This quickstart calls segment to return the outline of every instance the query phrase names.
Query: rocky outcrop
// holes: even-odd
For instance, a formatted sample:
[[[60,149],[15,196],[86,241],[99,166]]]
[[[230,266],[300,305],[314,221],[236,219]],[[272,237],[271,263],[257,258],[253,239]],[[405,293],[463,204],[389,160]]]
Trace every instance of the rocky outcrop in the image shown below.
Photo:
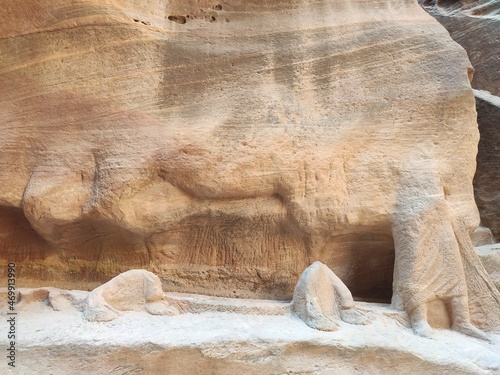
[[[487,18],[494,18],[500,15],[500,6],[497,0],[419,0],[432,14],[452,16],[465,16]]]
[[[45,279],[53,284],[103,281],[130,268],[146,268],[158,273],[166,290],[228,296],[290,299],[300,272],[317,259],[332,269],[357,298],[389,302],[411,314],[437,299],[449,303],[451,297],[461,297],[452,307],[466,320],[470,305],[473,321],[493,330],[500,314],[498,293],[474,254],[468,236],[479,224],[472,188],[478,137],[473,95],[469,83],[471,68],[464,50],[451,40],[445,30],[416,4],[406,1],[366,1],[326,2],[296,1],[192,2],[83,1],[75,3],[30,0],[1,9],[8,14],[0,26],[0,88],[0,146],[0,249],[3,259],[21,264],[19,281],[28,285]]]
[[[356,310],[354,302],[351,293],[342,281],[326,266],[320,262],[316,261],[304,271],[295,288],[292,303],[292,309],[293,313],[304,321],[309,327],[320,330],[327,331],[334,331],[338,329],[340,320],[352,324],[368,324],[370,320],[360,312]]]
[[[474,180],[475,197],[480,212],[482,224],[491,229],[497,241],[500,241],[500,168],[500,117],[500,82],[499,61],[500,41],[498,37],[498,31],[500,27],[500,2],[488,0],[460,1],[422,1],[425,9],[446,27],[453,39],[463,46],[466,50],[475,70],[472,86],[476,89],[475,94],[479,128],[481,135],[477,158],[477,169]]]

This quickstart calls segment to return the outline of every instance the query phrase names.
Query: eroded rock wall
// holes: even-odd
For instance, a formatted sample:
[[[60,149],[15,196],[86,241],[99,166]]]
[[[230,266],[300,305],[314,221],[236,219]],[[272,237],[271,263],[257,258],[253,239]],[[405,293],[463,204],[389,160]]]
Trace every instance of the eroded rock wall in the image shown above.
[[[380,0],[334,1],[100,1],[84,0],[76,2],[26,0],[19,4],[2,1],[0,32],[0,171],[0,259],[21,264],[18,280],[28,286],[42,283],[69,287],[106,280],[130,268],[147,268],[161,276],[166,290],[237,296],[290,298],[300,273],[316,259],[330,266],[358,298],[387,301],[391,298],[394,254],[391,219],[404,185],[448,201],[452,214],[470,230],[479,224],[472,188],[478,137],[474,101],[469,82],[470,65],[464,50],[451,40],[446,30],[420,8],[416,2]]]
[[[431,1],[423,2],[425,9],[447,28],[452,38],[465,48],[475,70],[472,85],[476,90],[476,105],[480,135],[480,139],[477,160],[477,169],[474,180],[475,197],[481,216],[482,224],[491,229],[496,240],[500,242],[500,41],[499,37],[500,23],[500,2],[493,0],[470,0],[468,1]]]

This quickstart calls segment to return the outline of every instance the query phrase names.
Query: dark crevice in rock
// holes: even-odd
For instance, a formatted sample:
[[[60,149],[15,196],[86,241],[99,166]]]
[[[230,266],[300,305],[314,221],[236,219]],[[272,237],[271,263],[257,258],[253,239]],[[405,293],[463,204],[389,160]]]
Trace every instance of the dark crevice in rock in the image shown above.
[[[188,21],[187,20],[185,16],[175,15],[170,15],[169,17],[168,15],[168,20],[172,21],[173,22],[180,24],[184,24]]]

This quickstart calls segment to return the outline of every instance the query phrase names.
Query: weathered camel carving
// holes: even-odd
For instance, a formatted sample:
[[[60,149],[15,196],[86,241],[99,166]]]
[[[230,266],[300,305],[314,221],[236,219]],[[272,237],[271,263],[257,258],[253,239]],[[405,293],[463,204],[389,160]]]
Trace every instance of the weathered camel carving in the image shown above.
[[[93,321],[109,321],[114,319],[121,315],[121,311],[129,310],[142,311],[146,311],[153,315],[176,315],[179,313],[176,308],[169,305],[163,298],[164,294],[162,288],[160,279],[154,274],[145,270],[129,270],[119,275],[90,292],[83,304],[83,313],[86,320]]]
[[[293,313],[303,320],[306,324],[312,328],[325,331],[334,331],[339,328],[338,321],[341,320],[347,323],[358,325],[364,325],[370,323],[370,318],[357,310],[355,306],[353,298],[349,290],[343,282],[325,265],[318,261],[316,261],[304,271],[294,290],[294,294],[291,306]]]
[[[248,205],[279,206],[287,220],[305,237],[311,263],[318,259],[330,235],[338,230],[345,230],[345,225],[384,225],[392,228],[396,254],[393,293],[393,306],[408,312],[415,333],[428,336],[427,307],[434,300],[443,300],[450,308],[453,329],[474,336],[484,338],[484,334],[472,325],[469,318],[470,300],[474,303],[473,309],[485,311],[486,327],[494,330],[500,309],[499,294],[474,254],[468,233],[478,226],[477,211],[472,200],[455,201],[456,197],[447,192],[447,185],[431,161],[421,162],[410,155],[398,165],[394,162],[381,166],[368,185],[355,180],[356,171],[349,173],[343,165],[353,158],[335,149],[325,156],[323,147],[313,148],[310,143],[313,135],[303,133],[307,140],[294,157],[282,158],[276,149],[266,149],[266,141],[261,144],[259,153],[243,157],[233,152],[231,143],[218,149],[211,149],[210,139],[196,145],[168,148],[169,152],[156,154],[155,159],[159,178],[149,177],[149,187],[143,183],[141,189],[159,189],[162,193],[159,212],[141,213],[142,199],[140,194],[121,194],[121,200],[116,200],[117,192],[107,195],[106,180],[117,178],[109,174],[94,179],[93,191],[102,193],[100,197],[90,196],[92,207],[98,207],[98,214],[109,219],[130,231],[141,235],[166,231],[188,216],[206,213],[213,209],[244,213]],[[42,236],[50,239],[53,234],[53,226],[46,223],[54,219],[40,214],[51,210],[47,206],[51,201],[34,182],[28,185],[24,198],[27,216]],[[146,220],[142,215],[152,215],[160,219]],[[312,164],[315,157],[321,161],[317,168]],[[373,192],[374,186],[382,187],[380,191]],[[386,185],[396,187],[383,190]],[[371,146],[379,149],[384,145]]]
[[[486,335],[470,323],[469,308],[469,293],[477,293],[477,289],[490,294],[491,301],[473,301],[494,307],[489,313],[493,317],[499,314],[500,295],[484,270],[474,252],[469,234],[477,225],[476,211],[472,209],[468,211],[468,215],[457,214],[453,206],[453,197],[447,196],[447,192],[438,173],[430,167],[408,160],[407,170],[399,171],[400,177],[397,191],[391,198],[384,201],[378,212],[387,213],[368,220],[357,212],[353,221],[360,225],[368,223],[375,224],[381,221],[392,228],[396,254],[393,293],[393,304],[396,308],[407,311],[415,333],[424,336],[431,335],[431,329],[427,321],[427,310],[430,303],[435,300],[441,300],[448,306],[453,329],[471,336],[486,339]],[[329,200],[327,186],[322,186],[323,190],[315,185],[314,189],[319,196],[306,196],[285,183],[286,179],[282,177],[268,185],[271,192],[280,195],[286,206],[287,214],[308,237],[310,260],[318,259],[317,253],[325,246],[326,237],[324,233],[325,226],[334,229],[337,225],[341,227],[340,210],[345,215],[353,214],[346,205],[326,214],[310,209],[316,206],[311,201],[322,199]],[[218,190],[214,187],[199,185],[192,187],[177,182],[177,186],[203,199],[227,198],[225,191],[237,191],[236,187]],[[466,270],[471,281],[466,280]],[[246,193],[251,196],[255,191]]]
[[[7,222],[13,212],[27,226],[26,233],[14,233],[12,241],[28,259],[38,253],[42,267],[64,253],[61,270],[78,257],[95,266],[109,243],[117,249],[134,242],[130,252],[149,261],[145,243],[151,236],[171,230],[184,219],[218,210],[239,218],[251,213],[279,215],[304,241],[310,264],[319,259],[334,233],[357,233],[351,228],[379,226],[392,233],[396,249],[393,305],[408,312],[416,333],[427,334],[427,306],[436,298],[450,304],[454,329],[480,337],[484,335],[470,325],[469,310],[491,330],[500,323],[500,296],[475,257],[467,234],[479,225],[471,184],[478,133],[467,71],[469,64],[465,53],[438,24],[420,16],[413,22],[402,22],[395,10],[384,16],[356,2],[345,11],[332,5],[326,18],[322,1],[312,14],[290,5],[290,21],[277,36],[273,10],[263,17],[253,11],[240,11],[246,2],[234,9],[243,22],[230,22],[217,32],[189,29],[153,32],[131,21],[129,37],[114,27],[106,27],[106,46],[86,27],[72,29],[85,44],[86,58],[78,59],[83,47],[67,32],[34,33],[29,29],[20,34],[18,45],[5,38],[8,61],[24,51],[5,73],[1,119],[7,130],[1,134],[2,158],[0,201]],[[123,49],[125,39],[140,41],[133,56]],[[360,30],[360,18],[380,31],[372,34]],[[65,25],[49,18],[39,24]],[[61,56],[74,56],[70,63],[59,62]],[[30,47],[39,45],[34,62]],[[98,239],[112,233],[113,242]],[[25,42],[24,34],[41,39]],[[420,11],[416,3],[407,14]],[[295,27],[309,19],[303,30]],[[24,243],[22,237],[28,232],[32,236]],[[4,242],[1,248],[10,249],[11,242]],[[73,246],[75,236],[82,246]],[[88,63],[99,62],[99,69]]]

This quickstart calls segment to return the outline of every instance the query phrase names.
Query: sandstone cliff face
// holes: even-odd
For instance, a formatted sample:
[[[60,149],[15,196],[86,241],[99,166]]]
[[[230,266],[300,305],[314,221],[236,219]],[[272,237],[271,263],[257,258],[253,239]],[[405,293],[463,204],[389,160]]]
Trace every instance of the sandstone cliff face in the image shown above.
[[[0,32],[0,170],[0,250],[2,260],[21,263],[19,281],[31,286],[40,282],[63,286],[104,281],[129,268],[147,268],[161,276],[166,290],[255,297],[290,298],[301,272],[316,259],[328,264],[359,299],[390,300],[395,252],[391,222],[393,213],[413,196],[440,197],[448,203],[450,214],[470,230],[479,225],[472,187],[478,138],[468,60],[464,50],[451,40],[447,32],[412,1],[196,1],[43,1],[27,0],[20,4],[2,1]]]
[[[466,50],[475,70],[472,86],[481,91],[476,91],[476,104],[479,128],[481,136],[477,159],[477,169],[474,180],[475,197],[481,216],[482,223],[491,229],[497,241],[500,241],[500,117],[500,40],[498,36],[500,28],[500,1],[471,0],[470,1],[440,2],[424,2],[424,8],[446,27],[453,39],[463,46]]]

